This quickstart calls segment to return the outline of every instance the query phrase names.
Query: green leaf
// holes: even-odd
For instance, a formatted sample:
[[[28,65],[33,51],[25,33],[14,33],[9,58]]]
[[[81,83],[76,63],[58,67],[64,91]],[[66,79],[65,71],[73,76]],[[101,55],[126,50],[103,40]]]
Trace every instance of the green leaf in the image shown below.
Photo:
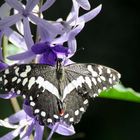
[[[126,88],[122,85],[116,85],[115,87],[108,90],[106,90],[102,92],[101,93],[99,96],[99,97],[106,98],[115,99],[129,101],[136,102],[140,103],[140,93],[137,92],[130,88]]]

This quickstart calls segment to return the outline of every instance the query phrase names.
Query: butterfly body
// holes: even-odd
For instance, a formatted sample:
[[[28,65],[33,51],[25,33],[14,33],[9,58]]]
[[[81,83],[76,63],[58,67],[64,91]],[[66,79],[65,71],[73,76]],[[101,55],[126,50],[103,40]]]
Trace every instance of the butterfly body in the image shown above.
[[[1,91],[6,92],[12,92],[22,96],[28,100],[30,106],[32,107],[34,115],[39,122],[41,124],[45,125],[59,121],[63,121],[69,124],[77,123],[81,120],[82,115],[86,110],[88,106],[88,102],[89,98],[93,98],[97,96],[101,91],[109,88],[116,84],[119,81],[120,75],[118,72],[110,68],[103,66],[91,63],[92,64],[79,64],[77,63],[66,66],[62,66],[61,61],[58,61],[58,64],[54,67],[48,65],[34,64],[29,64],[15,65],[8,68],[0,72],[0,83]]]

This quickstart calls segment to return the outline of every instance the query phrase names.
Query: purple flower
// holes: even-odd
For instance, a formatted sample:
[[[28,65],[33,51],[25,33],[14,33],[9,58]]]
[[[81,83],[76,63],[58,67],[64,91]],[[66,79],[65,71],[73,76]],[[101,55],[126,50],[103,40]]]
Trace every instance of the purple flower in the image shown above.
[[[34,44],[32,38],[32,36],[29,23],[29,19],[38,25],[44,27],[44,26],[48,28],[45,29],[49,32],[60,32],[61,29],[59,29],[60,25],[59,27],[55,27],[54,25],[50,23],[46,20],[44,20],[34,15],[33,11],[34,7],[38,4],[39,0],[28,0],[26,6],[24,7],[22,3],[20,1],[16,0],[5,0],[10,6],[18,11],[18,13],[8,17],[6,17],[0,20],[0,30],[3,31],[4,31],[4,29],[8,28],[13,25],[17,23],[19,21],[23,20],[24,30],[24,38],[26,42],[28,48],[29,48]]]
[[[34,48],[32,47],[39,48],[40,45],[41,47],[40,49],[43,50],[42,48],[42,45],[44,49],[45,45],[46,47],[45,42],[49,42],[49,46],[52,47],[51,49],[53,50],[53,47],[59,45],[63,46],[63,43],[67,42],[68,48],[68,55],[64,55],[67,56],[65,63],[65,65],[71,63],[72,63],[69,58],[73,56],[75,53],[77,49],[77,43],[75,38],[78,33],[82,30],[85,24],[85,22],[87,22],[93,18],[99,13],[101,9],[101,5],[96,8],[85,14],[77,18],[76,17],[74,13],[73,8],[72,9],[66,21],[60,20],[62,21],[57,21],[61,23],[62,23],[63,27],[63,32],[62,34],[61,32],[59,37],[56,36],[58,35],[57,33],[53,33],[53,34],[47,31],[46,31],[44,27],[38,25],[39,27],[39,34],[41,38],[41,42],[33,45],[32,46],[31,48]],[[25,60],[25,63],[30,62],[26,60],[30,60],[30,61],[35,58],[37,53],[35,53],[34,54],[33,49],[29,49],[23,53],[8,57],[9,59],[14,60]],[[49,56],[49,62],[46,62],[48,64],[54,64],[54,61],[57,55],[50,55],[50,57],[47,53],[42,53],[43,57],[41,58],[43,63],[46,61],[43,60],[48,60],[47,56],[48,57]],[[60,27],[60,24],[58,24],[58,27]],[[52,61],[51,63],[50,61],[51,59]],[[36,45],[37,46],[39,47],[35,47]],[[54,25],[57,26],[57,24]],[[29,44],[31,44],[30,42]],[[46,55],[46,59],[45,57]],[[63,50],[62,51],[63,53]],[[59,55],[59,52],[58,53]]]
[[[32,46],[31,50],[36,54],[42,54],[42,56],[39,61],[39,63],[44,64],[46,64],[54,66],[56,64],[57,58],[61,58],[62,60],[66,57],[68,56],[68,49],[64,47],[61,45],[49,46],[51,45],[47,42],[41,42],[43,43],[38,43]]]

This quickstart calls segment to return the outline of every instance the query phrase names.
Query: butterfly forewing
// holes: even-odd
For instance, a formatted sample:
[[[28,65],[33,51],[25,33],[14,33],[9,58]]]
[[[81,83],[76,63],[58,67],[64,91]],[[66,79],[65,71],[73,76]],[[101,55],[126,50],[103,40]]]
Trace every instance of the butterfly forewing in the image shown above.
[[[84,93],[88,92],[88,95],[91,97],[93,97],[97,95],[103,90],[107,89],[111,87],[117,83],[118,83],[120,78],[120,74],[115,70],[101,65],[93,64],[73,64],[75,65],[70,65],[67,67],[66,68],[66,72],[65,70],[68,80],[70,81],[68,85],[65,87],[64,91],[68,91],[66,92],[64,92],[64,96],[70,93],[72,90],[77,89],[77,91],[79,90]]]
[[[61,67],[60,69],[51,66],[38,64],[29,64],[15,65],[8,68],[0,72],[0,83],[1,93],[12,92],[21,95],[29,101],[29,105],[33,108],[33,113],[37,118],[41,124],[47,124],[54,123],[61,120],[65,121],[68,124],[74,123],[78,123],[81,119],[82,115],[86,110],[88,105],[88,100],[89,98],[97,96],[101,91],[113,86],[119,81],[120,75],[117,71],[107,67],[95,64],[79,64],[75,63],[67,66]],[[62,75],[59,75],[60,73],[59,70],[62,69]]]

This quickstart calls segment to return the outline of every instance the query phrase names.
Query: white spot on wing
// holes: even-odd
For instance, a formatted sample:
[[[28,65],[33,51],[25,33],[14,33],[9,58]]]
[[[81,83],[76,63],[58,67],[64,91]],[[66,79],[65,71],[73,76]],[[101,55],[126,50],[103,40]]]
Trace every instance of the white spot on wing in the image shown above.
[[[85,81],[91,90],[92,87],[92,85],[91,81],[89,77],[85,77]]]
[[[113,79],[109,78],[109,83],[112,84],[112,80]]]
[[[102,70],[100,66],[98,68],[100,76],[102,74]]]
[[[80,109],[81,112],[85,112],[85,110],[82,106]]]
[[[104,87],[103,86],[103,90],[106,90],[108,88]]]
[[[84,100],[83,104],[88,104],[88,99],[87,99],[85,100]]]
[[[48,118],[47,121],[48,123],[52,123],[52,119],[50,118]]]
[[[110,74],[111,72],[110,68],[107,68],[107,73]]]
[[[18,96],[21,92],[20,90],[17,90],[17,91]]]
[[[91,73],[93,77],[97,77],[98,75],[96,71],[94,71],[91,65],[88,65],[87,68]]]
[[[117,74],[119,79],[121,78],[121,74],[119,73]]]
[[[100,89],[98,89],[98,93],[99,93],[103,90]]]
[[[46,116],[46,112],[42,111],[41,112],[41,116],[44,117]]]
[[[98,77],[97,79],[100,84],[102,82],[100,78]]]
[[[70,122],[73,122],[74,120],[73,116],[72,118],[69,119]]]
[[[63,117],[66,118],[70,117],[69,116],[69,114],[67,114]]]
[[[97,83],[96,79],[92,77],[92,81],[94,84],[95,86]]]
[[[40,112],[40,110],[39,109],[35,109],[34,112],[36,114]]]
[[[31,66],[29,65],[26,66],[26,71],[27,73],[31,71]]]
[[[9,82],[8,81],[6,78],[4,81],[4,85],[5,85]]]
[[[20,77],[17,81],[17,84],[21,82],[21,81]]]
[[[14,88],[11,88],[11,92],[15,92]]]
[[[9,74],[9,69],[6,69],[5,72],[5,74]]]
[[[19,72],[17,71],[19,71],[19,67],[18,66],[15,70],[15,74],[18,76],[19,76]]]
[[[26,96],[26,95],[22,95],[22,96],[25,100]]]
[[[27,77],[28,72],[32,71],[31,70],[31,66],[29,65],[27,65],[25,71],[20,74],[21,77]]]
[[[35,106],[35,102],[31,101],[33,102],[30,102],[30,104],[33,108]]]
[[[25,72],[27,71],[23,72],[19,75],[22,77],[26,77],[27,76],[27,72]]]
[[[53,117],[56,119],[60,118],[57,116],[59,115],[54,114]]]
[[[35,77],[31,77],[28,83],[28,87],[29,91],[30,89],[33,85],[35,82]]]
[[[13,77],[12,79],[12,83],[13,82],[17,80],[17,77]]]
[[[113,76],[113,80],[115,81],[116,80],[116,76],[114,74]]]
[[[75,116],[79,115],[79,110],[76,110],[74,114],[75,114]]]
[[[97,92],[96,94],[95,92],[93,95],[94,98],[98,96]]]
[[[28,78],[24,78],[26,79],[23,79],[22,83],[23,87],[28,81]]]
[[[104,81],[106,81],[106,78],[104,76],[100,76],[100,78]]]

